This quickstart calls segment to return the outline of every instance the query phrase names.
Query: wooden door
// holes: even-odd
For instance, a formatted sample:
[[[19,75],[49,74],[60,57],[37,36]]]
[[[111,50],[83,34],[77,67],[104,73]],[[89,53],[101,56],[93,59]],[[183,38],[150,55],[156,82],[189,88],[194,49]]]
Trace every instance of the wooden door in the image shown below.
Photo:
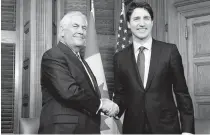
[[[186,19],[187,23],[188,33],[187,46],[188,66],[188,85],[190,93],[192,97],[194,106],[195,114],[195,118],[200,120],[203,119],[203,120],[210,119],[210,15],[205,15],[203,16],[195,17],[188,19]]]

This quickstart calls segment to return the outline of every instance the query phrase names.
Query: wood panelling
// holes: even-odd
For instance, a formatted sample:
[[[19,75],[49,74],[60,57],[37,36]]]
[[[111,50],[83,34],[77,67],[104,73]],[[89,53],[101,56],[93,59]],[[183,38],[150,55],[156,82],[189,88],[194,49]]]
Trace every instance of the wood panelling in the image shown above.
[[[165,0],[165,15],[168,17],[165,17],[165,20],[167,25],[166,40],[168,42],[176,44],[178,48],[180,48],[179,45],[179,36],[176,35],[180,34],[178,32],[178,23],[177,14],[177,10],[174,5],[175,0]],[[182,56],[182,51],[181,54]]]
[[[95,7],[97,7],[99,9],[112,10],[113,10],[114,7],[113,0],[94,0]]]
[[[198,4],[202,2],[208,1],[210,0],[175,0],[175,4],[174,2],[175,7],[183,7],[195,4]]]
[[[210,41],[208,37],[209,37],[209,33],[206,31],[210,31],[208,27],[210,25],[206,22],[210,22],[210,15],[202,14],[206,7],[198,9],[197,10],[197,6],[194,6],[197,12],[195,13],[193,9],[189,10],[189,14],[185,12],[182,14],[187,16],[184,16],[185,20],[183,20],[181,18],[180,25],[182,29],[182,25],[186,23],[188,30],[188,37],[184,39],[184,36],[179,38],[186,42],[186,44],[180,44],[183,45],[183,50],[186,46],[187,51],[186,49],[185,53],[187,54],[187,60],[188,68],[185,68],[188,70],[187,73],[188,80],[187,81],[190,93],[191,94],[194,105],[195,114],[195,118],[200,119],[209,119],[210,117],[209,113],[210,107],[209,103],[210,101],[210,84],[209,86],[210,78],[210,62],[209,47]],[[208,7],[209,4],[210,7],[210,0],[208,4],[203,5]],[[203,3],[199,3],[200,6]],[[192,13],[190,12],[194,12],[194,14]],[[188,15],[190,16],[188,19]]]
[[[15,65],[15,44],[3,43],[1,45],[1,133],[13,133],[14,115],[14,75],[15,69],[14,71]]]
[[[104,18],[99,19],[99,17],[96,21],[96,27],[97,33],[102,34],[108,35],[113,34],[114,34],[114,29],[113,20]]]
[[[200,119],[206,119],[204,120],[209,119],[210,119],[210,114],[209,116],[210,110],[210,102],[199,102],[198,105],[198,111],[199,109],[198,114]]]
[[[204,56],[210,56],[210,48],[209,44],[206,43],[210,43],[210,35],[209,37],[210,29],[210,22],[206,21],[207,22],[197,23],[193,25],[193,30],[196,34],[195,33],[193,39],[195,40],[194,47],[194,55],[195,57]],[[199,33],[203,33],[204,34],[199,34]]]
[[[1,3],[1,30],[9,30],[14,31],[16,28],[16,0],[2,0]]]
[[[23,15],[24,31],[24,35],[23,35],[24,37],[23,42],[24,42],[23,49],[23,60],[28,59],[26,58],[30,58],[30,39],[31,41],[30,37],[31,31],[30,25],[31,27],[30,16],[30,0],[24,0],[23,3]],[[27,31],[29,32],[25,32],[26,29],[28,29]]]
[[[210,64],[209,62],[207,63],[204,62],[200,63],[196,63],[195,66],[195,80],[194,84],[195,90],[195,94],[196,96],[203,95],[210,95],[210,84],[209,86],[210,79],[209,74],[210,76]]]
[[[23,6],[23,19],[24,27],[26,24],[30,19],[30,14],[31,4],[30,6],[31,0],[23,0],[23,5],[20,6]]]
[[[114,27],[114,8],[115,2],[112,0],[94,0],[95,8],[96,24],[96,29],[98,34],[113,35],[115,34]]]
[[[87,3],[88,5],[87,0],[65,0],[64,3],[64,14],[68,13],[70,11],[80,11],[86,15],[87,15]]]
[[[105,74],[107,85],[109,92],[110,97],[112,97],[112,94],[114,90],[114,82],[113,65],[113,57],[115,50],[115,36],[113,35],[103,35],[99,34],[98,37],[98,43],[102,59],[104,69],[105,73]]]
[[[23,0],[22,2],[23,10],[22,8],[23,12],[22,13],[23,17],[22,17],[24,33],[23,34],[23,45],[21,47],[23,48],[22,52],[23,52],[22,66],[21,67],[22,73],[21,78],[22,76],[22,88],[21,95],[22,99],[21,104],[21,114],[20,114],[22,118],[28,118],[29,116],[29,100],[23,100],[26,95],[29,97],[30,93],[30,65],[29,63],[27,68],[24,68],[26,64],[24,64],[24,61],[29,60],[30,60],[31,41],[31,23],[30,16],[31,10],[30,12],[31,7],[30,2],[31,4],[31,0]]]
[[[207,57],[210,56],[210,49],[209,45],[210,41],[209,37],[210,29],[210,23],[208,20],[204,20],[203,22],[203,18],[199,19],[197,19],[197,18],[192,21],[192,30],[190,29],[192,31],[188,31],[192,34],[193,38],[188,40],[192,40],[193,42],[193,50],[194,68],[194,73],[195,75],[194,80],[195,95],[198,96],[207,95],[205,96],[210,95],[210,84],[209,86],[210,78],[209,76],[210,72],[210,58]]]
[[[154,12],[156,23],[156,38],[157,40],[166,41],[166,36],[164,35],[166,35],[165,31],[166,33],[165,24],[166,24],[165,21],[165,17],[166,17],[164,9],[165,7],[165,1],[163,0],[152,0],[157,2],[155,3],[156,7]]]

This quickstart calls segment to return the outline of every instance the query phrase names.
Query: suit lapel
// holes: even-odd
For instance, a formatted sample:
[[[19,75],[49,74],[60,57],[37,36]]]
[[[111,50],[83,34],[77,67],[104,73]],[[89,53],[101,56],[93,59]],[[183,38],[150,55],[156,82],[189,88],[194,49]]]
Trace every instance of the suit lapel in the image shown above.
[[[80,70],[85,72],[86,73],[84,68],[82,64],[78,58],[71,49],[67,46],[60,42],[59,41],[58,46],[65,55],[66,53],[66,57],[67,55],[70,60],[71,58],[71,61],[75,63],[76,67],[77,65]]]
[[[64,43],[59,42],[58,45],[58,46],[61,50],[63,52],[68,56],[68,58],[72,60],[75,64],[75,66],[77,66],[84,74],[86,78],[88,78],[87,80],[89,84],[92,88],[95,94],[99,96],[100,98],[100,96],[94,89],[94,87],[85,69],[82,63],[79,59],[70,48],[63,44]]]
[[[161,49],[159,45],[158,45],[156,40],[153,39],[152,44],[151,56],[150,65],[148,76],[146,88],[146,90],[149,89],[150,86],[153,78],[155,74],[156,69],[158,65],[159,59],[160,59]]]
[[[134,75],[131,77],[136,77],[136,81],[137,80],[139,85],[142,89],[143,91],[144,89],[143,84],[140,76],[138,68],[135,57],[133,46],[133,44],[131,44],[128,49],[128,55],[126,55],[124,56],[128,58],[129,59],[126,61],[130,62],[129,61],[132,63],[128,64],[129,68],[128,68],[130,71],[131,75]]]

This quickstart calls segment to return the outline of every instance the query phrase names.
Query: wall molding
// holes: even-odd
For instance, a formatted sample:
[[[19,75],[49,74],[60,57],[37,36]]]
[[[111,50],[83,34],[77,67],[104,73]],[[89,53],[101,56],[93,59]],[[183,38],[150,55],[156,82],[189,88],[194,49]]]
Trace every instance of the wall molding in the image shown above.
[[[175,2],[174,5],[176,9],[179,13],[186,14],[182,16],[186,16],[186,18],[191,18],[197,16],[196,11],[197,10],[203,10],[199,13],[205,15],[205,14],[209,14],[210,2],[209,0],[189,0],[185,1]]]
[[[174,5],[176,8],[190,5],[196,4],[201,2],[210,1],[208,0],[181,0],[176,2],[175,1]]]
[[[31,0],[31,26],[31,39],[30,60],[30,105],[29,114],[30,118],[34,118],[39,117],[41,112],[42,106],[42,97],[40,81],[40,77],[41,59],[44,52],[52,47],[52,0]]]

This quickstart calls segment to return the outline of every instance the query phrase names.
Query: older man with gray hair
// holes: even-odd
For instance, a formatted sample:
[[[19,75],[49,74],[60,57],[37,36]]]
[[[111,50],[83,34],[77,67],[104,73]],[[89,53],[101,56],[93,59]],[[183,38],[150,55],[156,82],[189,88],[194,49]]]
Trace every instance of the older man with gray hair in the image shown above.
[[[40,121],[39,134],[72,134],[77,133],[100,134],[100,112],[104,112],[110,116],[113,116],[118,113],[119,109],[117,105],[108,99],[101,99],[101,97],[97,82],[90,68],[83,58],[81,57],[79,53],[81,49],[85,44],[87,29],[87,19],[85,15],[77,11],[73,11],[66,14],[62,19],[60,23],[59,37],[59,41],[58,45],[45,52],[42,58],[41,67],[42,102],[43,106],[41,114]],[[112,109],[112,112],[108,111]]]

